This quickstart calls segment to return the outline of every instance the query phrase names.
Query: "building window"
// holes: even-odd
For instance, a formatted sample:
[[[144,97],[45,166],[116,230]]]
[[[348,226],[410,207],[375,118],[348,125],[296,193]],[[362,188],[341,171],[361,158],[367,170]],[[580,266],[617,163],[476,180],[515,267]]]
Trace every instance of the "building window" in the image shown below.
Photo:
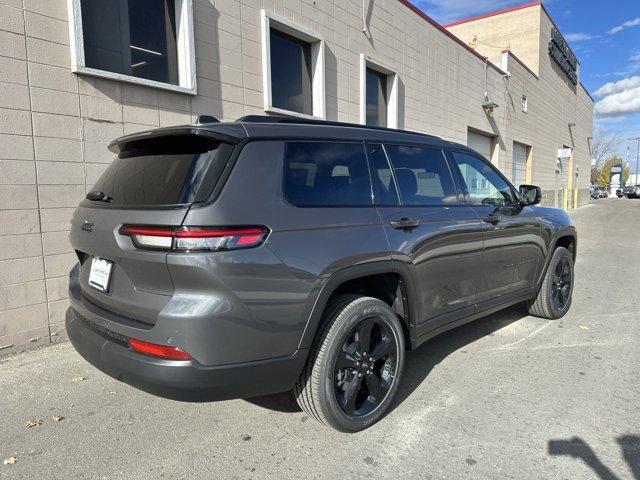
[[[192,0],[70,0],[69,16],[72,56],[72,70],[77,73],[97,76],[192,94],[196,94],[196,85],[192,11]]]
[[[361,55],[360,60],[360,74],[361,78],[360,87],[360,123],[367,125],[394,128],[398,128],[398,78],[395,72],[368,57]]]
[[[522,109],[522,112],[527,113],[528,111],[528,99],[526,95],[522,95],[522,101],[521,105]]]
[[[263,10],[262,15],[263,86],[264,94],[264,108],[267,112],[304,117],[325,118],[324,42],[320,36],[304,28],[292,24],[288,20]]]
[[[387,127],[387,76],[370,68],[366,68],[366,125]]]

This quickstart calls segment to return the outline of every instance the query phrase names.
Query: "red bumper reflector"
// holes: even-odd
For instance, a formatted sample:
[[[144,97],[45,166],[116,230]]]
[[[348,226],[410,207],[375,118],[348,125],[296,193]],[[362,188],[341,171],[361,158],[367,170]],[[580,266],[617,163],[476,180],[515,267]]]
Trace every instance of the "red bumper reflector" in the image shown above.
[[[133,350],[146,355],[172,360],[191,360],[192,357],[186,352],[176,347],[155,344],[131,338],[129,340],[129,344]]]

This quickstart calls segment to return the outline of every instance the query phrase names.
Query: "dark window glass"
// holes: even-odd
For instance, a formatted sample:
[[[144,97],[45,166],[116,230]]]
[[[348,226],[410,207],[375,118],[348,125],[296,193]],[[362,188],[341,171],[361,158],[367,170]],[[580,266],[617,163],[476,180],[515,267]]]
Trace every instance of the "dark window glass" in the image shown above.
[[[378,144],[369,144],[367,153],[370,161],[371,167],[372,184],[375,197],[376,204],[386,206],[395,206],[399,205],[399,201],[396,187],[388,161],[382,145]]]
[[[308,43],[276,30],[270,30],[270,48],[272,103],[274,107],[302,113],[312,115],[312,90],[311,67],[311,47]]]
[[[149,206],[186,204],[194,201],[210,169],[216,171],[212,165],[218,163],[220,150],[217,145],[209,141],[198,141],[192,138],[172,137],[170,148],[158,148],[164,144],[163,139],[156,139],[153,146],[145,146],[124,150],[111,164],[101,176],[92,189],[94,191],[101,191],[113,199],[111,206]]]
[[[374,70],[367,68],[366,71],[366,124],[372,126],[378,126],[387,127],[387,76]]]
[[[176,42],[175,0],[81,0],[81,6],[85,61],[87,67],[178,85],[178,68]]]
[[[512,189],[506,181],[489,165],[484,161],[472,155],[458,152],[452,152],[452,155],[457,165],[466,184],[469,199],[471,204],[476,205],[515,205],[517,202]]]
[[[285,154],[284,194],[293,204],[301,206],[367,206],[372,205],[371,187],[368,168],[363,144],[359,143],[292,142],[286,142]]]
[[[393,169],[403,205],[420,205],[424,206],[447,205],[458,203],[453,182],[443,153],[441,149],[406,146],[390,145],[386,147]]]

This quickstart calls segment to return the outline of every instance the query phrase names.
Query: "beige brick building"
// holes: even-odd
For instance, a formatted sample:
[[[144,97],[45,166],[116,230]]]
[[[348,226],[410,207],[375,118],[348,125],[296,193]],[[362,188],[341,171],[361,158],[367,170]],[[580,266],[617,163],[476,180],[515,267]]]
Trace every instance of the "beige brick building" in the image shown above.
[[[554,24],[540,3],[444,28],[404,0],[355,0],[167,0],[161,3],[169,18],[166,30],[140,27],[155,22],[151,15],[136,18],[135,3],[124,0],[0,0],[0,354],[64,339],[63,319],[67,304],[67,273],[76,260],[67,240],[71,212],[113,158],[105,145],[119,135],[151,128],[191,122],[201,113],[231,121],[245,114],[284,113],[359,123],[369,120],[369,72],[384,86],[380,105],[386,125],[433,134],[475,147],[515,181],[539,184],[545,192],[545,203],[571,208],[588,201],[589,166],[588,140],[592,131],[593,101],[580,83],[574,84],[566,70],[549,52]],[[299,110],[282,107],[279,65],[287,50],[280,50],[280,42],[301,47],[308,60],[308,102]],[[110,22],[120,21],[113,11],[129,13],[129,19],[114,36]],[[554,51],[559,60],[572,56],[558,42]],[[558,163],[558,149],[567,148],[568,158]],[[149,37],[149,31],[158,32],[164,43]],[[113,49],[124,41],[126,49]],[[492,101],[497,107],[483,108]]]

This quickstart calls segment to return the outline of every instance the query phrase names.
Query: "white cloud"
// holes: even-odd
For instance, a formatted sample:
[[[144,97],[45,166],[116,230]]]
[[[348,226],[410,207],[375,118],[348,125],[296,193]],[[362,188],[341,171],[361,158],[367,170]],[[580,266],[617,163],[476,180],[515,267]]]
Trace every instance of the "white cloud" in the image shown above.
[[[596,37],[593,37],[595,36],[585,33],[571,33],[564,35],[565,39],[570,42],[580,42],[590,40]]]
[[[611,35],[615,34],[625,29],[625,28],[629,28],[640,25],[640,17],[639,17],[632,20],[627,21],[622,24],[615,27],[611,29],[608,33]]]
[[[624,92],[636,88],[640,87],[640,76],[633,76],[635,77],[626,78],[622,80],[615,82],[611,82],[604,85],[595,91],[595,95],[601,97]]]
[[[595,114],[601,117],[616,117],[640,113],[640,86],[626,89],[607,96],[595,104]]]

